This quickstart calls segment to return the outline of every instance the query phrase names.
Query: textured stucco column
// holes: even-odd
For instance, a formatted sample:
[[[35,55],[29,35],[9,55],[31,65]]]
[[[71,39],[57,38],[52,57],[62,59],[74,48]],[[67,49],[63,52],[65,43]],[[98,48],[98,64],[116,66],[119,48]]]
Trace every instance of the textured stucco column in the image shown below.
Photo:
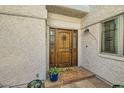
[[[12,86],[21,84],[29,82],[34,79],[36,79],[36,75],[38,72],[40,80],[44,80],[46,77],[46,24],[47,12],[45,6],[0,6],[0,83],[4,86]]]

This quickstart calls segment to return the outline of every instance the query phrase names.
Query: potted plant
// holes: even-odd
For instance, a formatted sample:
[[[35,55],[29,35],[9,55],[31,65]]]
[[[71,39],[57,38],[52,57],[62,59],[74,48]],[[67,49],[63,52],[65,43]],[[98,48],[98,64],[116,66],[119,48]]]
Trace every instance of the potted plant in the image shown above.
[[[120,85],[116,84],[118,85],[113,85],[112,88],[124,88],[124,85]]]
[[[36,74],[37,79],[33,80],[32,81],[28,83],[27,87],[30,88],[41,88],[42,86],[42,82],[39,78],[38,80],[39,76],[39,74]]]
[[[42,82],[43,81],[37,79],[35,80],[34,80],[28,83],[27,87],[30,88],[41,88]]]
[[[58,68],[54,67],[55,68],[50,68],[49,71],[49,76],[51,81],[57,81],[58,79],[58,74],[62,71]]]

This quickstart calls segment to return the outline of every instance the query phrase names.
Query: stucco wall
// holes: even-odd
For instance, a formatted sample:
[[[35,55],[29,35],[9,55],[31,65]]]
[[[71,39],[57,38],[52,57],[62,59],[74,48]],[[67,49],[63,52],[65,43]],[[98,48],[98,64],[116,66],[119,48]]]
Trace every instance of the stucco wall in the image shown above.
[[[99,42],[99,33],[101,29],[100,28],[101,23],[98,23],[88,27],[90,33],[85,33],[84,31],[85,29],[82,30],[81,34],[82,40],[81,38],[81,43],[82,51],[81,49],[82,61],[81,66],[82,66],[88,69],[101,77],[110,82],[116,84],[124,84],[124,61],[120,61],[112,59],[101,57],[99,55],[99,46],[98,48]],[[122,12],[124,12],[124,6],[90,6],[91,9],[89,14],[85,17],[82,20],[82,26],[84,27],[88,25],[92,24],[98,21],[103,20],[109,17],[113,16]],[[86,45],[88,45],[88,46],[86,49]]]
[[[41,6],[39,5],[6,5],[8,6],[3,5],[3,7],[1,4],[0,9],[0,13],[3,13],[15,15],[19,15],[33,17],[46,19],[47,15],[46,7],[42,5]]]
[[[47,35],[47,51],[48,49],[47,53],[48,55],[49,53],[49,27],[62,28],[66,29],[70,29],[74,30],[72,29],[78,30],[78,56],[79,54],[78,59],[78,66],[80,66],[82,61],[81,60],[81,55],[80,57],[81,53],[81,50],[80,52],[81,48],[81,42],[80,44],[81,38],[81,29],[80,31],[81,27],[81,19],[79,18],[71,17],[58,14],[50,13],[48,13],[48,17],[47,22],[48,26]],[[49,60],[47,62],[47,68],[49,65]],[[49,58],[49,57],[47,54],[48,59],[47,57],[48,60]]]
[[[101,5],[90,5],[90,11],[86,16],[82,18],[82,26],[84,27],[88,25],[92,24],[101,20],[103,20],[112,16],[114,16],[120,13],[123,13],[124,11],[124,6],[122,5],[105,5],[107,6]]]
[[[36,79],[36,74],[39,73],[40,79],[44,80],[46,76],[46,36],[45,38],[46,32],[46,23],[44,19],[46,19],[47,16],[45,6],[21,6],[21,8],[17,6],[4,6],[0,6],[0,16],[0,83],[4,86],[11,86],[25,83],[29,82],[34,79]],[[12,15],[15,14],[15,11],[18,16]],[[32,16],[35,18],[31,18],[27,16]],[[25,16],[26,14],[26,17],[22,17],[24,13]],[[29,13],[29,9],[31,10]],[[3,13],[4,11],[4,15]],[[7,16],[6,14],[7,12]],[[38,15],[38,19],[37,17]]]
[[[80,29],[81,25],[81,19],[79,18],[71,17],[58,14],[50,13],[48,13],[48,25],[52,27],[60,28],[71,29]]]

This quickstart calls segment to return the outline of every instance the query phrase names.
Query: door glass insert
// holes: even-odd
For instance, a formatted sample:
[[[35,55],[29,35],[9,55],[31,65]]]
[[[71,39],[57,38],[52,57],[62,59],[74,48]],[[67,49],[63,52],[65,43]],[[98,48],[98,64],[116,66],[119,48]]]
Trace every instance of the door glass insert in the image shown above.
[[[76,45],[77,42],[76,40],[77,36],[77,32],[75,31],[74,31],[73,38],[73,48],[76,48],[77,43]]]
[[[63,41],[66,41],[66,33],[63,33]]]
[[[49,37],[50,39],[50,49],[54,49],[55,47],[55,29],[50,29]]]

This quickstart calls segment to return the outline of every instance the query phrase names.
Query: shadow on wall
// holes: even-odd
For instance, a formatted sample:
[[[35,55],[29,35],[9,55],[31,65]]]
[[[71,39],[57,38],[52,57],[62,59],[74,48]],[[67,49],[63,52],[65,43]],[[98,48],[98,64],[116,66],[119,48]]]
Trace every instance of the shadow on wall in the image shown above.
[[[0,82],[0,88],[4,87]]]

